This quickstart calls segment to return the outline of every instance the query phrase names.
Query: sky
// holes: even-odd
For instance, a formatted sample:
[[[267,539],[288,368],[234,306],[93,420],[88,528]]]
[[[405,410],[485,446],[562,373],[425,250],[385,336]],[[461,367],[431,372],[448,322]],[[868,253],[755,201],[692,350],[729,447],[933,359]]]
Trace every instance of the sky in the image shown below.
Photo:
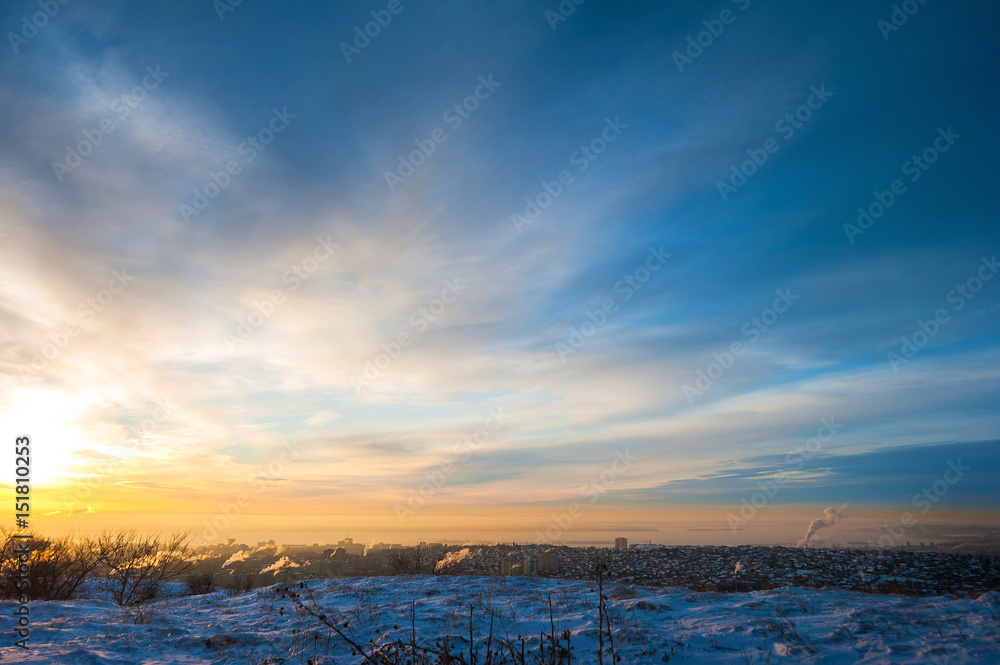
[[[998,8],[988,4],[691,2],[302,2],[42,3],[4,2],[0,78],[0,437],[31,437],[32,527],[49,534],[125,525],[147,530],[191,529],[200,540],[358,541],[517,540],[585,543],[614,538],[667,543],[795,542],[825,508],[849,506],[823,539],[862,542],[982,537],[1000,532],[1000,289],[996,205]],[[0,488],[12,489],[17,462],[11,449],[0,458]]]

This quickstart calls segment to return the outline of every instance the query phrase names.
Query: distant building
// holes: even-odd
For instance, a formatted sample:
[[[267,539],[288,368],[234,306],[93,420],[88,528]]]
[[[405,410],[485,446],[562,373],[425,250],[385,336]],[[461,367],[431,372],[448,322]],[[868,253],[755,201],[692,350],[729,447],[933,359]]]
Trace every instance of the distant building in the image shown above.
[[[521,562],[516,562],[511,560],[501,562],[501,574],[504,576],[523,575]]]
[[[617,537],[615,540],[615,549],[628,549],[627,538],[623,537]]]
[[[554,556],[547,554],[543,554],[536,557],[526,557],[520,560],[513,559],[501,562],[501,574],[504,576],[529,576],[536,575],[541,572],[554,572],[558,570],[558,564]]]
[[[347,537],[337,543],[337,549],[343,549],[348,555],[363,555],[365,550],[365,545],[361,543],[355,543],[352,538]]]

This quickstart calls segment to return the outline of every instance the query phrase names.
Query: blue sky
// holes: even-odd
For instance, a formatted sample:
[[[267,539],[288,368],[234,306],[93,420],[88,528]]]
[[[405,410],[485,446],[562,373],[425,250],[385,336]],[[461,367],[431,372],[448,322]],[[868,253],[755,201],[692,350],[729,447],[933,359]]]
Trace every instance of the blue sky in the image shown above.
[[[991,266],[1000,245],[993,192],[998,150],[995,7],[927,2],[890,33],[893,3],[770,4],[759,2],[584,3],[552,29],[557,3],[400,3],[401,10],[347,61],[343,45],[389,4],[243,3],[224,13],[205,0],[158,3],[67,4],[30,38],[17,39],[36,2],[6,3],[0,77],[0,232],[4,431],[51,431],[42,474],[63,486],[94,475],[93,461],[115,454],[125,460],[87,501],[122,511],[131,489],[156,480],[161,503],[198,491],[214,506],[293,438],[302,452],[273,485],[278,506],[339,504],[388,516],[435,469],[455,456],[453,443],[478,431],[492,408],[506,419],[428,501],[444,506],[557,506],[626,448],[641,459],[601,499],[609,505],[731,505],[774,460],[814,436],[824,417],[844,423],[804,476],[774,501],[799,505],[904,506],[923,478],[935,479],[951,458],[976,459],[975,469],[949,492],[949,508],[996,510],[1000,285]],[[863,234],[844,231],[898,179],[901,193]],[[113,269],[135,278],[82,322],[81,304],[107,286]],[[512,221],[567,171],[572,180],[527,226]],[[116,126],[73,168],[55,167],[109,119]],[[385,176],[428,141],[435,151],[393,188]],[[83,330],[41,367],[35,355],[74,322]],[[935,332],[906,363],[891,361],[922,324]],[[199,214],[183,211],[222,178],[226,183]],[[729,179],[753,154],[768,156],[743,183]],[[410,335],[396,358],[379,358],[401,335]],[[929,149],[935,162],[915,169],[911,159]],[[146,80],[126,118],[118,110]],[[149,420],[163,398],[177,407]],[[472,104],[458,127],[452,108]]]

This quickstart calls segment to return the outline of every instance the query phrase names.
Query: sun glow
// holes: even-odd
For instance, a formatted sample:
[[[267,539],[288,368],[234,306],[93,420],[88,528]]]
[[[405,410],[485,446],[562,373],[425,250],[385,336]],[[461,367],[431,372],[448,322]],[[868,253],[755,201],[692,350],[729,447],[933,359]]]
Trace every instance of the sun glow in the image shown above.
[[[9,454],[4,454],[0,464],[5,481],[13,478],[14,467],[13,444],[16,437],[27,436],[31,439],[30,476],[33,486],[52,486],[60,484],[80,474],[72,472],[73,467],[84,461],[76,455],[87,447],[87,440],[80,419],[80,401],[75,397],[57,391],[21,390],[14,393],[4,405],[0,417],[0,432]]]

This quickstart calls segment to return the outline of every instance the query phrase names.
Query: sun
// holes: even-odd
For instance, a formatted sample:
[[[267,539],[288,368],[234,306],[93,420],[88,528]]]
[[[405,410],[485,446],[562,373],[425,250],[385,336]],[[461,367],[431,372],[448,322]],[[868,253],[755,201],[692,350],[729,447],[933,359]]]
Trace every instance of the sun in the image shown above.
[[[26,436],[30,438],[30,454],[29,458],[31,485],[35,487],[49,487],[63,483],[78,475],[70,470],[81,461],[76,455],[87,447],[87,441],[81,421],[81,409],[78,402],[63,392],[32,389],[16,390],[5,399],[0,414],[0,435],[2,439],[4,454],[0,455],[0,483],[13,483],[15,468],[14,442],[17,437]]]

